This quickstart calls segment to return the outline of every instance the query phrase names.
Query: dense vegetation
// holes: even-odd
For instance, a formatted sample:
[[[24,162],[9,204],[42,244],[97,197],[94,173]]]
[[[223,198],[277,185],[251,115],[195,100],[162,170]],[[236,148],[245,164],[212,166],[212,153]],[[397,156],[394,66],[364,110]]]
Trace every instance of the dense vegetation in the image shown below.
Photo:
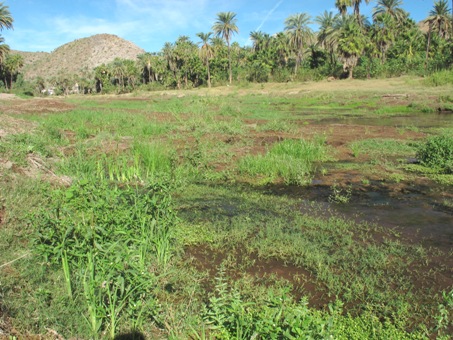
[[[2,49],[1,70],[5,88],[12,88],[14,79],[29,93],[39,93],[46,88],[52,88],[55,92],[67,94],[74,90],[74,84],[78,84],[77,92],[129,92],[140,86],[147,89],[172,88],[187,88],[225,84],[233,81],[241,83],[252,82],[283,82],[295,80],[316,80],[330,77],[339,78],[347,77],[351,78],[390,77],[406,74],[424,75],[452,67],[452,16],[446,0],[437,0],[423,22],[417,25],[403,9],[401,0],[379,0],[374,8],[372,18],[367,18],[360,14],[360,1],[337,1],[338,14],[326,11],[314,18],[305,13],[292,14],[285,21],[285,31],[272,35],[259,31],[250,32],[252,46],[240,46],[231,40],[240,27],[234,12],[220,12],[210,32],[196,34],[199,41],[192,41],[188,36],[182,35],[174,42],[167,42],[160,51],[141,54],[136,61],[119,58],[107,65],[103,64],[92,70],[85,69],[75,74],[60,74],[49,79],[37,79],[30,83],[24,82],[20,72],[23,61],[20,56],[7,56],[7,49]],[[320,28],[315,32],[310,28],[313,22]],[[0,26],[10,28],[12,21],[8,21]],[[9,14],[4,5],[2,13]],[[353,13],[348,13],[349,8],[353,8]]]

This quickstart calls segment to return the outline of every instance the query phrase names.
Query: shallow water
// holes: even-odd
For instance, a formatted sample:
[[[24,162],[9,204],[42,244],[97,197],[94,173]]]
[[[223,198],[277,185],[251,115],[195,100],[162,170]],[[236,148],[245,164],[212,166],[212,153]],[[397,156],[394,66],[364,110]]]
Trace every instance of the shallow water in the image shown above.
[[[346,219],[362,222],[372,223],[392,230],[409,240],[427,246],[432,246],[448,252],[453,249],[453,211],[443,208],[438,202],[442,200],[435,188],[414,188],[397,196],[383,189],[369,189],[369,191],[353,191],[351,199],[348,203],[342,204],[329,202],[329,197],[332,192],[331,188],[321,184],[317,180],[316,184],[308,187],[268,186],[265,190],[268,194],[285,195],[302,199],[300,210],[307,213],[312,213],[313,203],[318,207],[317,212],[329,216],[333,214],[337,214]]]
[[[413,114],[406,116],[396,116],[390,117],[386,116],[366,117],[357,117],[343,116],[332,118],[331,117],[319,120],[316,124],[325,125],[333,124],[360,125],[383,126],[390,126],[400,128],[408,127],[425,128],[448,127],[453,127],[453,113],[435,113],[425,113]]]

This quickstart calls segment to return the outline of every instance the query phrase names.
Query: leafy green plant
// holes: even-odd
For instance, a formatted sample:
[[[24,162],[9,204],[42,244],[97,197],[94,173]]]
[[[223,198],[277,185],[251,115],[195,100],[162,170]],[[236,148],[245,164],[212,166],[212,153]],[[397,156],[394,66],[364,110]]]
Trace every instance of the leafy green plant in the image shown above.
[[[446,333],[449,327],[453,326],[453,290],[447,292],[442,292],[442,303],[440,303],[438,307],[437,324],[435,330],[439,336],[447,335]]]
[[[172,210],[168,186],[164,183],[155,183],[144,187],[118,186],[106,180],[89,181],[83,179],[67,189],[55,190],[50,197],[50,209],[41,210],[31,218],[37,230],[34,245],[35,252],[51,264],[62,262],[69,298],[73,296],[71,288],[83,287],[87,311],[87,320],[94,337],[103,329],[108,330],[112,339],[122,318],[127,317],[135,319],[144,313],[143,304],[139,303],[144,295],[150,295],[156,278],[147,268],[152,263],[161,268],[171,259],[172,245],[171,228],[175,222],[175,215]],[[153,313],[153,309],[149,309],[145,313]]]
[[[440,135],[438,136],[430,137],[426,142],[420,145],[417,151],[417,157],[423,165],[434,169],[441,173],[447,173],[445,174],[453,173],[453,137],[446,135]]]
[[[352,195],[352,187],[351,185],[347,186],[344,188],[341,187],[335,183],[334,183],[331,188],[332,190],[331,194],[329,196],[329,201],[333,203],[345,204],[350,202]]]

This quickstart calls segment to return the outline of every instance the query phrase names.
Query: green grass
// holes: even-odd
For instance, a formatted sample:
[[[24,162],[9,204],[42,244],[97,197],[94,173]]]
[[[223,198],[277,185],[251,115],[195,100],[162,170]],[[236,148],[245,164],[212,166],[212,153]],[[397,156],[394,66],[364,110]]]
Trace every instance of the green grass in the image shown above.
[[[288,184],[292,183],[302,185],[309,183],[316,169],[316,164],[329,159],[328,150],[325,144],[325,139],[321,137],[317,137],[310,141],[300,140],[287,140],[274,144],[265,155],[251,156],[244,157],[239,163],[238,168],[240,172],[253,176],[259,176],[263,178],[265,182],[272,182],[280,178],[284,180]]]
[[[408,143],[404,141],[391,139],[378,139],[375,138],[371,139],[366,139],[352,142],[350,145],[351,150],[354,157],[357,157],[361,155],[366,155],[369,157],[378,157],[399,156],[410,157],[415,155],[416,149],[415,145]]]
[[[350,115],[367,117],[377,114],[393,116],[401,107],[381,107],[379,96],[358,97],[350,93],[240,94],[240,90],[226,96],[156,95],[143,100],[112,99],[105,96],[69,99],[77,108],[65,113],[16,115],[22,119],[34,121],[34,129],[17,135],[10,134],[0,139],[0,161],[11,160],[15,165],[0,172],[0,264],[18,260],[0,269],[1,316],[0,326],[9,324],[21,335],[48,336],[51,329],[66,338],[111,338],[124,332],[138,331],[150,338],[194,339],[211,338],[323,338],[348,339],[385,338],[394,339],[440,337],[447,334],[451,303],[446,289],[443,295],[431,285],[437,275],[445,275],[446,271],[430,260],[449,256],[435,249],[407,242],[396,233],[376,225],[355,222],[325,209],[328,205],[307,201],[302,186],[309,183],[320,167],[360,173],[363,183],[369,185],[368,174],[384,176],[388,185],[415,178],[428,176],[449,186],[452,176],[421,165],[400,166],[399,159],[413,157],[417,149],[414,142],[378,138],[356,141],[349,145],[356,157],[370,156],[371,163],[335,162],[323,136],[300,140],[297,124],[301,120]],[[261,155],[247,153],[263,148],[258,137],[265,134],[287,138],[272,145]],[[69,176],[73,184],[66,186],[45,182],[38,170],[58,176]],[[350,192],[332,186],[331,201],[350,204]],[[257,274],[275,262],[282,273]],[[40,159],[45,169],[32,169],[29,156]],[[450,128],[429,130],[433,134],[448,133]],[[450,209],[451,201],[439,201],[443,209]],[[287,184],[298,194],[286,196]],[[265,120],[250,124],[251,117]]]
[[[435,87],[439,86],[452,85],[453,83],[453,71],[451,70],[446,70],[442,71],[436,72],[430,75],[424,80],[424,84],[428,85],[429,86],[435,86]]]

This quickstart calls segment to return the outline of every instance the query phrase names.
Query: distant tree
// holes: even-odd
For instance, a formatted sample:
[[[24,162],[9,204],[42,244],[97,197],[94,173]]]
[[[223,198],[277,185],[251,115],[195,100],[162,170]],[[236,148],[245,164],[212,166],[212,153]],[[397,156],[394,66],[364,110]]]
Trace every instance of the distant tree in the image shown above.
[[[183,80],[185,88],[189,86],[189,80],[192,80],[192,84],[196,83],[195,79],[198,75],[198,69],[201,64],[198,55],[198,49],[196,45],[192,42],[188,36],[180,36],[177,40],[174,46],[174,55],[177,69],[177,73],[181,79],[178,79],[178,84],[180,84]]]
[[[286,67],[287,66],[290,53],[290,49],[289,36],[284,32],[278,32],[273,40],[274,48],[280,64]]]
[[[434,7],[429,13],[429,15],[425,22],[431,23],[433,31],[437,32],[440,38],[447,39],[450,33],[451,26],[452,24],[450,10],[448,4],[446,0],[439,0],[434,3]]]
[[[394,19],[396,23],[400,24],[406,18],[407,14],[401,7],[404,1],[400,0],[378,0],[376,5],[373,10],[373,19],[376,20],[380,16],[384,14],[388,14],[390,16]]]
[[[335,6],[339,11],[340,14],[344,17],[347,13],[347,8],[353,5],[353,1],[351,0],[336,0],[335,5]]]
[[[103,64],[98,66],[94,69],[95,74],[96,88],[96,92],[101,93],[103,93],[107,88],[107,92],[108,90],[111,85],[110,80],[111,72],[110,68],[107,65]]]
[[[367,41],[362,29],[357,21],[355,17],[349,16],[343,20],[339,29],[338,42],[338,48],[339,58],[343,64],[343,69],[349,73],[349,78],[353,79],[353,71],[364,52]]]
[[[45,82],[43,78],[39,76],[34,80],[35,90],[39,96],[40,95],[43,94],[43,93],[45,89]]]
[[[375,22],[371,30],[371,37],[377,48],[382,65],[385,61],[387,51],[391,46],[394,42],[396,37],[396,30],[397,24],[393,16],[388,13],[383,13],[375,18]]]
[[[108,67],[109,66],[111,74],[114,78],[115,83],[118,87],[118,92],[123,92],[125,89],[126,81],[126,68],[124,62],[124,60],[119,58],[115,58],[113,62],[109,63]]]
[[[423,21],[428,25],[428,32],[426,52],[425,61],[425,69],[427,68],[431,43],[431,36],[433,31],[438,33],[439,38],[447,38],[449,34],[452,23],[450,16],[450,9],[448,8],[448,4],[446,0],[439,0],[434,3],[434,8],[429,12],[429,16]]]
[[[261,31],[254,31],[250,33],[250,39],[252,40],[254,53],[255,52],[259,52],[260,50],[268,48],[271,42],[271,37],[267,34]]]
[[[21,68],[22,68],[24,64],[24,60],[22,56],[17,54],[8,54],[5,59],[2,66],[4,75],[5,77],[6,78],[9,78],[9,89],[11,90],[13,86],[13,81],[14,77],[16,77],[20,69]],[[8,88],[8,81],[5,79],[5,87]]]
[[[4,28],[9,29],[13,28],[13,19],[10,12],[9,11],[9,7],[5,6],[3,2],[0,2],[0,30],[1,32]],[[10,49],[8,45],[4,43],[4,38],[0,36],[0,66],[1,66],[7,54],[9,53]],[[5,85],[6,87],[6,82]]]
[[[325,11],[322,15],[316,17],[315,22],[319,24],[319,30],[317,33],[317,39],[318,45],[322,47],[329,55],[329,61],[332,72],[335,64],[335,51],[337,47],[338,39],[338,31],[336,28],[336,24],[339,20],[338,15],[334,15],[334,13]]]
[[[4,43],[4,38],[0,36],[0,68],[3,63],[4,60],[8,54],[10,50],[10,46]]]
[[[147,52],[142,54],[138,55],[138,66],[142,72],[143,75],[147,74],[144,83],[148,83],[152,81],[152,66],[153,56],[151,53]]]
[[[162,54],[167,66],[167,68],[171,73],[173,76],[176,85],[179,90],[180,87],[180,78],[178,75],[177,58],[175,52],[175,45],[169,42],[166,42],[162,50]]]
[[[211,88],[211,82],[210,65],[209,63],[211,59],[212,59],[214,55],[214,51],[213,47],[210,43],[210,38],[212,34],[212,32],[204,33],[201,32],[196,35],[202,40],[199,44],[200,45],[199,55],[201,59],[206,66],[207,76],[207,83],[209,88]]]
[[[338,9],[340,13],[343,17],[346,16],[348,7],[352,7],[354,11],[354,14],[360,26],[362,25],[362,18],[360,12],[360,6],[362,2],[362,0],[336,0],[335,5]],[[372,0],[365,0],[365,3],[367,4]]]
[[[294,52],[296,56],[296,60],[294,72],[296,74],[302,60],[304,50],[308,45],[313,36],[313,32],[308,25],[311,24],[310,17],[307,13],[299,13],[298,14],[292,15],[285,20],[285,31],[287,32],[289,39],[289,45]]]
[[[226,41],[228,49],[228,56],[229,78],[229,83],[232,84],[232,77],[231,54],[231,48],[230,44],[232,35],[239,32],[237,25],[236,13],[232,12],[221,12],[217,14],[217,19],[214,24],[212,28],[213,31],[216,36],[220,37]]]
[[[362,0],[352,0],[353,5],[354,9],[354,13],[360,25],[362,25],[363,22],[361,17],[360,10],[360,6],[362,2]],[[372,1],[370,0],[365,0],[365,3],[368,4]]]

